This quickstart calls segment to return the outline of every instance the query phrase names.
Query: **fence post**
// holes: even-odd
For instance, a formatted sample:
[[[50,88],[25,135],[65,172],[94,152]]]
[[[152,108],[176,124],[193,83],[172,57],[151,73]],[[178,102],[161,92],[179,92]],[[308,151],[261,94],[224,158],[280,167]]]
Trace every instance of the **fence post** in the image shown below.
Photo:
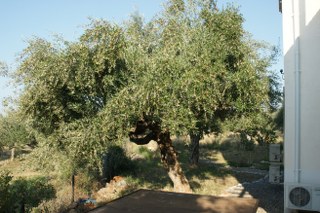
[[[74,200],[74,194],[75,180],[75,176],[73,172],[71,180],[72,194],[72,200],[71,200],[73,204]]]

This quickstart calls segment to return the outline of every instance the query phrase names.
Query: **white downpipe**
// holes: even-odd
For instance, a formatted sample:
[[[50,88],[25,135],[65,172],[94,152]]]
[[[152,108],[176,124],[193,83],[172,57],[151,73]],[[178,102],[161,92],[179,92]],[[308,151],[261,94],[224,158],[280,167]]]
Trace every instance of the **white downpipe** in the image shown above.
[[[294,48],[294,52],[295,56],[294,59],[295,65],[294,63],[295,81],[295,147],[294,145],[295,152],[294,163],[295,169],[294,173],[295,181],[300,184],[301,167],[300,162],[301,162],[300,158],[301,153],[300,148],[301,150],[301,75],[300,52],[300,20],[299,15],[300,10],[296,15],[295,10],[295,0],[292,0],[292,18],[293,26]],[[299,0],[298,1],[298,9],[300,8],[299,5]]]

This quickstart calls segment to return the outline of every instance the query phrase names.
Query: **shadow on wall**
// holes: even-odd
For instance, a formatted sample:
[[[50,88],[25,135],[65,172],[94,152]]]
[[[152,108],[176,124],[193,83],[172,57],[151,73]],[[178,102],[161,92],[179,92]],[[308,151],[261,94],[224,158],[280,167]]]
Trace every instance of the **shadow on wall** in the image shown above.
[[[284,167],[285,183],[296,182],[297,179],[301,179],[301,183],[319,183],[319,163],[320,158],[317,152],[320,148],[318,141],[320,136],[319,130],[320,120],[320,114],[318,110],[320,89],[319,84],[319,63],[320,59],[319,55],[320,45],[320,10],[316,11],[311,6],[315,1],[318,6],[318,1],[300,0],[295,2],[295,4],[299,3],[300,9],[300,13],[305,15],[300,16],[299,24],[300,28],[300,32],[295,32],[298,37],[294,40],[294,44],[285,52],[285,83],[286,87],[285,102],[285,147],[284,151],[285,155],[285,163]],[[288,39],[292,39],[295,30],[291,28],[292,32],[284,31],[284,36],[289,36]],[[291,11],[288,11],[285,20],[291,21],[288,25],[292,25],[292,23]],[[296,170],[302,170],[300,177],[295,174]],[[312,10],[315,12],[313,17]],[[289,196],[284,195],[286,199]]]

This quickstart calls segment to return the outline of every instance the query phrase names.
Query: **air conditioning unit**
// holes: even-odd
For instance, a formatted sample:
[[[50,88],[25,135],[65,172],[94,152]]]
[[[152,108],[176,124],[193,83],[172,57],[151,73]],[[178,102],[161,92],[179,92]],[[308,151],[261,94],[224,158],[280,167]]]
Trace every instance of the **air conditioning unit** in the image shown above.
[[[291,183],[293,184],[287,184],[285,190],[285,203],[287,208],[292,209],[303,210],[316,211],[320,211],[320,186],[301,184]]]

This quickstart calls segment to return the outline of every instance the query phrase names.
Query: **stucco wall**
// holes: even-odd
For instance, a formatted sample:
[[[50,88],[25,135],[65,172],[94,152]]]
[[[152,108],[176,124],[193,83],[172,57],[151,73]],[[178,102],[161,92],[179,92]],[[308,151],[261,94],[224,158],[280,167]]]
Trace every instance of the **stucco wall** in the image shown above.
[[[299,162],[301,171],[300,179],[301,183],[310,184],[320,184],[320,88],[320,0],[283,0],[283,20],[284,60],[285,82],[285,172],[285,183],[294,182],[297,180],[295,174],[297,166],[295,163],[300,151],[301,158]],[[297,109],[296,96],[300,94],[300,128],[295,127],[298,120],[297,116]],[[297,134],[295,132],[301,130],[300,138],[301,144],[298,148],[295,144]],[[296,80],[297,76],[297,71],[300,75],[300,93],[296,91],[298,84]],[[296,147],[300,150],[298,153]]]

